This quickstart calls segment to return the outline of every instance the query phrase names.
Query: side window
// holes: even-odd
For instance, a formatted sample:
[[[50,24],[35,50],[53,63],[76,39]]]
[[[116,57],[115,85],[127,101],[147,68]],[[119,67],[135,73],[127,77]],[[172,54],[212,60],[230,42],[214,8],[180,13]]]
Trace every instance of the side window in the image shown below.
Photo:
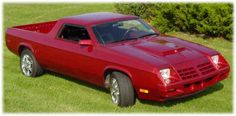
[[[73,41],[79,42],[77,41],[82,40],[90,39],[89,35],[85,27],[76,26],[70,25],[64,25],[58,37],[62,39]]]

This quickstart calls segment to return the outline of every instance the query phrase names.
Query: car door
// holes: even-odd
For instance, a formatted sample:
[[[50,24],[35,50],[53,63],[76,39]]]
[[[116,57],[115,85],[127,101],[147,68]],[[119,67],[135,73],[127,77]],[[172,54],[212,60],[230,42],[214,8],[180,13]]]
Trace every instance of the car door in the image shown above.
[[[93,49],[89,48],[92,46],[83,46],[79,45],[79,41],[82,40],[90,40],[90,37],[87,31],[86,27],[72,24],[64,24],[60,30],[56,38],[52,41],[51,42],[50,46],[45,46],[44,49],[41,49],[41,54],[43,53],[45,57],[44,58],[44,62],[48,62],[49,65],[46,66],[47,68],[56,72],[78,78],[82,80],[90,81],[93,80],[93,75],[88,71],[90,66],[94,65],[92,60],[94,60],[89,56],[93,56],[94,52]]]

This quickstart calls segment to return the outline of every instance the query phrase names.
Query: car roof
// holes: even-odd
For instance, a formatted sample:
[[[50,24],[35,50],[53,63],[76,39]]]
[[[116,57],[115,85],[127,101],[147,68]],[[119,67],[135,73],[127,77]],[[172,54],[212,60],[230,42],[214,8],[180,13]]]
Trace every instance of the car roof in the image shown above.
[[[116,13],[108,12],[96,12],[94,13],[90,13],[84,14],[73,16],[63,18],[62,20],[76,23],[82,25],[93,25],[100,24],[108,22],[122,20],[135,19],[139,18],[137,16],[129,15],[120,14]]]

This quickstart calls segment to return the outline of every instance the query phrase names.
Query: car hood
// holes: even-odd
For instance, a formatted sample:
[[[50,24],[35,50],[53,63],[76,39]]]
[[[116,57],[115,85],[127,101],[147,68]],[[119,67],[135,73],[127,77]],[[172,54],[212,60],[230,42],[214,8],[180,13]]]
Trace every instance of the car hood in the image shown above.
[[[144,61],[152,63],[152,64],[155,63],[159,65],[174,64],[182,63],[183,62],[187,62],[195,59],[206,58],[205,56],[213,53],[215,51],[211,49],[203,46],[179,39],[171,37],[159,36],[150,36],[152,37],[143,38],[141,39],[128,41],[114,44],[111,46],[109,48],[115,51],[123,54],[127,56],[141,59]]]

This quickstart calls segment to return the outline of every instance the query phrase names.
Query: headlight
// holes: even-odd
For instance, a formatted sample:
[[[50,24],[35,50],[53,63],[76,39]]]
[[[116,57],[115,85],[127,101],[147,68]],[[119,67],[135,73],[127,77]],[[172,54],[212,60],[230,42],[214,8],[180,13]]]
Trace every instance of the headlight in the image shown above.
[[[160,73],[163,79],[165,80],[170,78],[170,69],[168,68],[166,69],[164,69],[160,70]]]
[[[215,56],[211,56],[211,58],[214,64],[218,65],[219,61],[219,56],[217,55],[213,55]]]

